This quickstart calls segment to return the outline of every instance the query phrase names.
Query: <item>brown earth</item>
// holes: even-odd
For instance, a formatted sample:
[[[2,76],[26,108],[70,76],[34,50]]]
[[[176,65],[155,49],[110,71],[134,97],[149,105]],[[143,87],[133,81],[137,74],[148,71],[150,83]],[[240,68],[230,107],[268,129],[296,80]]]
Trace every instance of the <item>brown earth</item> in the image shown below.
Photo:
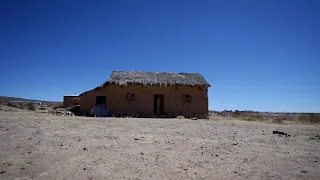
[[[227,120],[221,117],[215,117],[208,120],[166,119],[95,118],[79,117],[62,117],[21,110],[15,111],[11,109],[1,109],[0,114],[0,179],[211,179],[320,179],[320,124],[306,125],[291,124],[284,125],[234,120]],[[272,133],[273,130],[283,131],[291,135],[291,137],[280,136]]]

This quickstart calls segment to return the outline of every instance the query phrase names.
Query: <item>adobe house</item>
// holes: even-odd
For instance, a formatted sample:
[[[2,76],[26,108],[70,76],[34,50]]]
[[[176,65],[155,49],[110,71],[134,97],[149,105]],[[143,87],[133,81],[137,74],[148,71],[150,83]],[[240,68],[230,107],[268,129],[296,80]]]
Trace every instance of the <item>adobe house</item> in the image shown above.
[[[178,73],[156,72],[126,71],[113,71],[109,79],[103,84],[93,89],[80,94],[80,106],[81,110],[87,111],[96,104],[104,104],[109,109],[111,114],[119,116],[156,117],[174,117],[178,115],[182,115],[188,117],[206,118],[208,114],[208,88],[210,85],[201,74],[195,73]]]
[[[63,106],[66,107],[73,107],[77,105],[80,105],[80,98],[78,94],[67,94],[69,95],[65,95],[63,98]]]

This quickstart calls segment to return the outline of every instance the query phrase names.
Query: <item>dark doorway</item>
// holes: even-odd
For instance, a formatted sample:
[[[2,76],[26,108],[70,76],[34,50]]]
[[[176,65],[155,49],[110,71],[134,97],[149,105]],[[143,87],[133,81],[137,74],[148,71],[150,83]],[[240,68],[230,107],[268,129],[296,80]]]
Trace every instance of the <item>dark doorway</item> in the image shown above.
[[[155,94],[154,97],[154,104],[153,113],[156,114],[164,114],[164,96],[159,94]]]
[[[96,104],[106,104],[106,96],[96,96]]]

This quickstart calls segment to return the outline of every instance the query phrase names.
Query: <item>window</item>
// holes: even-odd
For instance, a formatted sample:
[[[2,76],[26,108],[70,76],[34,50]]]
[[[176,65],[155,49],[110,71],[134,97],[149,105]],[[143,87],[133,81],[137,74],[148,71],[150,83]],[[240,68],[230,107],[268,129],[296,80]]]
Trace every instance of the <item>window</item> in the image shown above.
[[[191,96],[186,94],[183,94],[182,97],[183,103],[186,104],[191,104]]]
[[[135,94],[133,93],[126,93],[126,101],[135,101]]]
[[[73,104],[75,105],[79,105],[80,103],[80,98],[73,98]]]

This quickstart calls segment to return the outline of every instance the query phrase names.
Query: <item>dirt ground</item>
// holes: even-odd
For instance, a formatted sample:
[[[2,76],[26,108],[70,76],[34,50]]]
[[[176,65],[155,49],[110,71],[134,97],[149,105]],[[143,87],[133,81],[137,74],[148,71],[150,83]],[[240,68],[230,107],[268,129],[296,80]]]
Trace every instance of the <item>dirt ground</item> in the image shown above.
[[[231,120],[227,120],[220,117],[215,117],[208,120],[149,119],[109,118],[64,117],[25,111],[12,112],[0,110],[0,179],[153,179],[260,179],[320,179],[320,125],[283,125]],[[292,136],[290,137],[281,136],[272,133],[274,130],[284,131]]]

